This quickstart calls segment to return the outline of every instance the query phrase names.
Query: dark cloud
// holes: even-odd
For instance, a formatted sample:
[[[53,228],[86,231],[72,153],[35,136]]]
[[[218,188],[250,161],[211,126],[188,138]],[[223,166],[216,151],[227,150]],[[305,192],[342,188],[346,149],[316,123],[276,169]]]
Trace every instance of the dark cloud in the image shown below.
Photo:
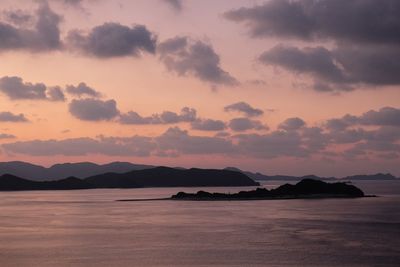
[[[339,119],[337,118],[327,120],[325,124],[327,124],[325,126],[329,129],[335,131],[340,131],[345,129],[350,126],[351,126],[357,122],[358,118],[355,116],[353,116],[348,114]]]
[[[298,74],[309,74],[314,80],[314,89],[318,91],[351,91],[358,87],[370,88],[366,85],[372,86],[381,85],[396,85],[400,84],[400,47],[388,46],[371,47],[367,46],[340,46],[331,51],[322,47],[308,47],[301,49],[295,47],[279,45],[265,52],[258,58],[262,63],[268,65],[278,66]]]
[[[9,153],[24,154],[35,156],[49,156],[56,155],[77,156],[95,154],[100,154],[114,156],[147,156],[152,155],[175,156],[181,154],[223,154],[232,152],[233,146],[231,142],[221,138],[213,137],[192,136],[185,131],[175,127],[169,129],[161,135],[153,138],[141,136],[125,137],[102,137],[94,138],[76,138],[60,140],[36,140],[10,143],[2,145],[2,148]]]
[[[0,22],[0,50],[11,50],[24,49],[32,51],[46,51],[59,49],[62,45],[60,38],[59,24],[61,20],[60,16],[53,12],[45,1],[42,1],[35,15],[36,22],[33,29],[21,27],[17,27],[6,23]]]
[[[104,101],[96,99],[87,98],[85,99],[74,99],[69,105],[69,110],[72,115],[77,118],[81,120],[91,121],[95,121],[110,120],[116,118],[119,114],[115,100],[108,100]]]
[[[62,90],[59,86],[54,86],[56,87],[50,87],[47,91],[47,96],[49,100],[54,101],[66,101],[65,96]]]
[[[154,54],[156,47],[156,36],[143,25],[138,25],[131,27],[125,26],[118,23],[112,23],[110,22],[93,28],[88,34],[84,34],[76,30],[69,32],[67,39],[69,44],[74,47],[79,49],[85,53],[94,56],[102,58],[106,58],[128,56],[140,56],[140,54],[144,52]]]
[[[228,127],[234,131],[238,131],[238,132],[242,131],[253,130],[267,130],[268,128],[267,126],[263,125],[260,121],[256,120],[252,120],[247,118],[235,118],[229,121]]]
[[[231,141],[216,137],[195,136],[191,136],[188,132],[177,127],[168,129],[163,135],[156,138],[156,141],[162,151],[172,152],[171,151],[181,154],[224,154],[232,152],[234,149],[233,145]]]
[[[310,151],[315,151],[317,152],[326,148],[330,141],[330,137],[329,135],[324,133],[324,129],[317,127],[303,127],[302,130],[302,139],[304,147],[305,147]]]
[[[3,149],[11,153],[24,154],[35,156],[51,156],[55,155],[76,156],[80,156],[94,154],[100,154],[114,156],[148,156],[152,146],[151,139],[134,136],[129,138],[106,138],[100,137],[95,139],[91,138],[75,138],[60,140],[36,140],[10,143],[2,145]]]
[[[261,62],[267,65],[276,65],[297,73],[308,73],[312,74],[316,77],[331,82],[344,82],[346,78],[340,69],[335,63],[330,51],[322,47],[308,48],[301,49],[289,46],[278,45],[270,50],[263,53],[259,58]]]
[[[0,133],[0,139],[12,139],[16,138],[16,136],[11,134]]]
[[[32,23],[34,18],[33,17],[31,14],[24,11],[20,9],[15,9],[17,10],[6,10],[2,12],[5,20],[17,26],[26,26]]]
[[[150,116],[144,117],[133,111],[130,111],[124,114],[121,114],[119,120],[123,124],[137,124],[141,125],[152,124],[170,124],[184,122],[194,122],[197,118],[197,113],[195,109],[187,107],[184,107],[179,114],[174,112],[169,111],[165,111],[160,114],[154,114]]]
[[[22,78],[14,76],[12,77],[6,76],[1,78],[0,79],[0,91],[12,100],[41,100],[60,101],[64,101],[65,99],[64,95],[60,87],[48,87],[42,83],[35,83],[23,82]]]
[[[194,121],[191,124],[192,129],[206,131],[221,131],[227,128],[224,122],[220,120],[206,119],[198,119]]]
[[[26,118],[24,114],[14,114],[10,112],[0,112],[0,121],[3,122],[28,122],[28,119]]]
[[[261,116],[265,113],[260,109],[254,108],[250,105],[248,103],[241,101],[243,102],[238,102],[224,107],[224,110],[228,112],[231,111],[235,111],[240,112],[249,117]]]
[[[375,0],[300,0],[296,1],[288,0],[270,0],[261,5],[229,11],[224,15],[228,19],[237,22],[245,23],[249,29],[252,36],[257,38],[275,36],[287,38],[288,37],[296,38],[306,40],[330,39],[348,42],[367,43],[400,43],[400,19],[398,15],[400,12],[400,2],[396,0],[375,1]]]
[[[400,127],[400,109],[395,108],[391,107],[384,107],[377,111],[373,110],[371,110],[363,114],[359,117],[359,121],[361,124],[368,125],[390,126],[395,126]]]
[[[400,128],[396,123],[387,119],[394,115],[385,108],[373,113],[367,112],[359,116],[347,115],[347,122],[351,126],[329,127],[327,122],[323,127],[313,127],[301,126],[293,120],[281,122],[281,125],[285,125],[285,130],[277,130],[264,134],[255,133],[231,135],[225,132],[219,132],[214,137],[190,135],[188,131],[175,127],[170,128],[161,135],[153,137],[140,136],[120,137],[75,138],[60,140],[37,140],[9,143],[2,145],[3,150],[8,153],[22,154],[38,156],[65,155],[69,156],[95,154],[126,156],[153,156],[174,157],[182,155],[216,154],[235,157],[239,155],[244,157],[269,158],[289,157],[304,158],[315,156],[346,159],[375,157],[395,159],[399,157],[400,141]],[[336,150],[341,147],[345,149]]]
[[[371,85],[400,85],[400,46],[386,45],[380,45],[378,46],[340,46],[332,51],[332,59],[343,68],[343,72],[348,76],[351,83],[363,83]]]
[[[216,85],[221,85],[234,86],[238,84],[237,80],[227,72],[222,69],[220,65],[220,58],[211,45],[205,43],[200,41],[195,41],[185,37],[174,37],[176,38],[169,39],[158,45],[158,51],[160,55],[160,59],[164,63],[168,70],[176,73],[179,75],[192,75],[203,81]]]
[[[84,0],[59,0],[68,5],[77,6],[75,5],[80,5],[83,1]]]
[[[348,114],[340,118],[336,118],[327,120],[326,125],[327,128],[334,131],[341,131],[345,130],[350,127],[358,125],[363,125],[370,126],[368,125],[377,126],[391,126],[400,127],[400,109],[395,108],[391,107],[383,107],[377,111],[373,110],[366,112],[359,116],[356,116]]]
[[[281,67],[298,74],[308,74],[314,79],[313,89],[323,92],[342,91],[349,91],[359,88],[370,88],[375,86],[392,85],[400,85],[400,19],[398,15],[400,11],[400,2],[396,0],[375,1],[371,0],[360,1],[356,0],[300,0],[296,1],[282,0],[272,0],[258,6],[237,9],[226,13],[224,17],[237,22],[243,22],[248,26],[253,37],[263,37],[276,36],[287,39],[288,37],[308,41],[330,41],[337,46],[330,45],[330,49],[319,46],[300,48],[287,45],[279,45],[263,53],[259,58],[262,63]]]
[[[183,4],[181,0],[161,0],[165,2],[171,7],[175,10],[180,11],[183,9]]]
[[[90,87],[85,84],[87,83],[82,82],[77,85],[78,86],[68,85],[66,88],[66,90],[69,94],[80,97],[85,96],[89,97],[98,98],[102,96],[101,93]]]
[[[23,99],[46,99],[46,90],[47,88],[45,84],[41,83],[31,84],[33,83],[24,83],[21,77],[10,77],[6,76],[0,79],[0,90],[12,100]]]
[[[306,124],[302,119],[297,117],[292,117],[294,118],[289,118],[287,119],[278,126],[279,129],[284,129],[282,130],[290,131],[297,130],[305,126]]]
[[[275,131],[268,134],[263,135],[257,134],[243,134],[235,136],[238,141],[237,148],[239,152],[248,155],[261,158],[274,158],[283,156],[294,157],[304,157],[308,156],[308,152],[302,145],[302,140],[300,134],[296,132],[292,131],[288,132],[284,131]]]

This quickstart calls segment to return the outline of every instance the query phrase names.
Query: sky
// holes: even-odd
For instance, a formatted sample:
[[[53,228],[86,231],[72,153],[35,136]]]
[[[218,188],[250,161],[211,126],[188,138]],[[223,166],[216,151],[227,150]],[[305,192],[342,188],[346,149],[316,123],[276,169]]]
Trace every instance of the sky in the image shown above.
[[[46,166],[57,163],[88,161],[99,163],[118,161],[158,165],[211,168],[237,167],[246,170],[269,174],[341,176],[382,172],[400,176],[400,16],[400,2],[396,0],[272,0],[266,1],[244,0],[112,0],[1,0],[0,11],[0,161],[26,161]]]

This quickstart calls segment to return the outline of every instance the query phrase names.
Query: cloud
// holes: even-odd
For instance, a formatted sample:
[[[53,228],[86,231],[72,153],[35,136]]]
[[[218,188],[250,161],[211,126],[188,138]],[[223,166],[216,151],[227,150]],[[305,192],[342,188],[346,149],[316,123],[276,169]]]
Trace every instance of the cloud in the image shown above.
[[[85,96],[89,97],[98,98],[102,96],[101,93],[90,87],[85,84],[87,83],[82,82],[77,85],[78,86],[68,85],[66,86],[66,90],[69,94],[80,97]]]
[[[125,26],[118,23],[107,22],[102,25],[94,27],[88,34],[84,34],[76,30],[69,32],[67,39],[69,45],[80,50],[86,54],[101,58],[107,58],[129,56],[137,57],[144,53],[149,53],[154,54],[156,49],[156,36],[143,25],[136,25],[132,27]]]
[[[296,1],[282,0],[273,0],[260,5],[247,8],[242,8],[225,13],[225,18],[238,22],[245,23],[250,30],[251,36],[257,38],[278,37],[286,41],[291,38],[309,42],[330,43],[328,48],[320,46],[298,48],[290,45],[278,45],[263,53],[259,58],[260,62],[267,65],[278,66],[297,74],[307,74],[314,79],[312,89],[323,92],[339,92],[350,91],[360,88],[369,88],[377,86],[400,85],[400,38],[398,33],[400,29],[400,20],[398,14],[400,10],[400,4],[397,0],[378,1],[368,0],[364,1],[352,0],[300,0]]]
[[[22,141],[11,143],[1,145],[7,151],[13,153],[30,155],[35,156],[51,156],[55,155],[76,156],[80,156],[94,154],[100,154],[114,156],[148,156],[149,151],[153,148],[150,138],[144,138],[136,136],[128,138],[106,138],[100,137],[95,139],[86,137],[82,138],[75,138],[60,140],[42,140]]]
[[[341,131],[345,130],[350,127],[358,125],[371,126],[389,126],[400,127],[400,109],[392,107],[383,107],[377,111],[373,110],[368,111],[359,116],[352,115],[348,114],[340,118],[335,118],[327,120],[326,125],[327,128],[334,131]]]
[[[72,115],[77,118],[81,120],[90,121],[95,121],[110,120],[116,118],[120,113],[117,108],[115,100],[108,100],[104,101],[96,99],[86,98],[84,99],[73,99],[69,106],[69,110]]]
[[[60,38],[60,33],[59,26],[61,19],[61,17],[52,11],[46,1],[41,1],[38,10],[36,11],[35,18],[36,22],[33,28],[17,27],[0,21],[0,51],[24,49],[26,50],[39,52],[42,51],[47,51],[60,49],[62,45]],[[15,24],[19,19],[20,26],[22,18],[19,14],[14,12],[13,18]]]
[[[326,121],[325,126],[329,129],[335,131],[339,131],[343,130],[357,122],[358,118],[354,116],[348,114],[339,119],[337,118],[330,119]]]
[[[400,129],[396,121],[388,120],[393,114],[393,110],[383,108],[374,113],[366,112],[359,116],[347,115],[349,126],[343,127],[329,127],[327,122],[320,127],[308,127],[299,123],[303,119],[297,118],[292,118],[281,123],[285,129],[278,129],[265,134],[253,133],[243,133],[234,135],[224,132],[219,132],[212,137],[208,136],[191,135],[187,130],[183,130],[178,127],[171,127],[160,135],[151,137],[147,136],[110,137],[99,136],[94,138],[83,137],[58,140],[37,140],[13,142],[1,145],[6,153],[42,156],[64,155],[69,156],[99,154],[111,156],[152,156],[175,157],[181,155],[205,155],[216,154],[231,157],[264,158],[268,159],[284,157],[301,158],[324,157],[328,154],[330,158],[343,159],[366,158],[370,157],[396,159],[400,156],[398,152],[400,148]]]
[[[400,109],[395,108],[391,107],[384,107],[377,111],[373,110],[371,110],[361,115],[359,119],[359,122],[364,125],[369,125],[390,126],[395,126],[400,127]]]
[[[177,127],[173,127],[175,128],[170,128],[164,133],[160,136],[156,138],[156,141],[161,150],[165,152],[175,152],[181,154],[223,154],[228,153],[233,151],[233,145],[231,141],[216,137],[194,136],[189,135],[188,132]]]
[[[226,129],[226,126],[224,122],[220,120],[206,119],[197,119],[191,123],[191,128],[195,130],[210,131],[221,131]]]
[[[235,118],[229,121],[228,127],[234,131],[239,131],[237,132],[250,130],[252,129],[255,130],[267,130],[268,128],[267,126],[263,125],[260,121],[256,120],[252,120],[247,118]]]
[[[400,48],[391,46],[377,47],[356,46],[358,47],[340,46],[335,49],[331,50],[321,47],[307,47],[302,49],[291,46],[278,45],[263,53],[259,58],[260,62],[266,65],[278,66],[297,74],[306,74],[311,76],[314,80],[314,89],[318,91],[351,91],[358,87],[365,88],[370,88],[366,85],[372,86],[381,85],[396,85],[400,84]]]
[[[0,133],[0,139],[12,139],[16,138],[16,136],[11,134]]]
[[[174,72],[181,76],[188,75],[192,75],[201,80],[216,85],[234,86],[238,85],[238,81],[232,76],[221,68],[219,55],[215,52],[212,46],[203,42],[191,40],[187,37],[174,37],[176,38],[169,39],[159,44],[158,49],[161,60],[169,71]]]
[[[96,138],[75,138],[60,140],[43,140],[21,141],[2,145],[2,148],[9,153],[30,155],[35,156],[51,156],[55,155],[78,156],[94,154],[100,154],[112,156],[139,156],[162,155],[166,156],[180,154],[221,154],[232,152],[233,146],[231,142],[221,138],[213,137],[190,136],[187,131],[182,130],[177,127],[170,128],[164,133],[154,138],[141,136],[123,137],[106,137],[100,136]]]
[[[22,114],[14,114],[10,112],[0,112],[0,121],[3,122],[26,122],[30,121],[25,117],[25,115],[21,113]]]
[[[332,59],[343,68],[343,72],[349,77],[349,83],[362,83],[374,86],[379,85],[400,85],[400,45],[381,45],[367,46],[363,45],[355,46],[347,46],[341,45],[331,51]]]
[[[26,26],[30,25],[33,21],[33,16],[30,14],[20,9],[15,9],[17,10],[6,10],[2,12],[3,14],[3,18],[7,21],[14,25],[18,26],[23,25],[21,26]]]
[[[268,134],[263,135],[257,134],[246,134],[236,135],[235,137],[238,141],[238,145],[237,143],[239,153],[242,153],[256,157],[263,158],[274,158],[283,156],[294,157],[305,157],[309,155],[309,153],[302,145],[302,140],[300,134],[296,132],[292,131],[288,132],[284,131],[275,131]]]
[[[59,87],[48,87],[42,83],[37,83],[35,84],[27,82],[23,82],[22,78],[14,76],[13,77],[5,76],[0,79],[0,91],[7,96],[10,100],[39,100],[62,101],[66,100],[62,91]]]
[[[400,43],[400,37],[398,33],[400,28],[400,19],[398,15],[400,12],[400,3],[396,0],[377,1],[371,0],[326,0],[322,1],[316,0],[301,0],[297,1],[285,0],[271,0],[263,4],[247,8],[245,7],[230,11],[224,14],[225,18],[236,22],[243,23],[247,26],[252,36],[256,38],[272,37],[293,38],[305,40],[320,40],[329,39],[355,43]]]
[[[305,126],[306,124],[302,119],[297,117],[292,117],[294,118],[289,118],[287,119],[278,126],[279,129],[284,129],[282,130],[290,131],[297,130]]]
[[[183,4],[181,0],[161,0],[165,2],[171,7],[175,10],[177,11],[181,11],[183,8]]]
[[[260,109],[254,108],[250,105],[248,103],[241,101],[243,102],[238,102],[224,107],[224,111],[228,111],[227,112],[231,111],[235,111],[240,112],[249,117],[254,117],[263,115],[265,113]]]
[[[59,86],[54,86],[56,87],[50,87],[47,91],[47,98],[52,101],[66,101],[65,96],[62,90]]]
[[[279,45],[263,53],[259,58],[262,63],[268,65],[276,65],[297,73],[310,73],[321,79],[331,82],[345,82],[345,77],[341,70],[335,63],[329,50],[322,47],[308,48],[300,49],[295,47]]]
[[[195,109],[187,107],[181,109],[180,115],[174,112],[169,111],[165,111],[160,114],[154,114],[148,117],[144,117],[133,111],[130,111],[124,114],[121,114],[119,120],[123,124],[136,124],[140,125],[153,124],[170,124],[184,122],[191,122],[195,121],[197,117],[197,113]]]

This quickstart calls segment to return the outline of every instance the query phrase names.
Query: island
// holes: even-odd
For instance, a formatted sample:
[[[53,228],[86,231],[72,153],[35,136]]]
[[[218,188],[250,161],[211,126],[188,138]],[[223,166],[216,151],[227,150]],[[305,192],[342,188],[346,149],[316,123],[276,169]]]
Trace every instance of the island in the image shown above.
[[[285,184],[275,189],[258,188],[250,191],[241,191],[237,193],[230,194],[224,193],[211,193],[203,191],[199,191],[196,193],[190,193],[180,192],[170,198],[173,200],[188,200],[199,201],[204,200],[208,201],[229,200],[259,200],[282,199],[299,199],[322,198],[357,198],[366,196],[363,191],[355,186],[348,183],[342,182],[328,183],[323,181],[311,179],[304,179],[294,185],[290,184]]]
[[[97,175],[82,179],[75,177],[70,177],[63,179],[51,181],[34,181],[25,179],[9,174],[0,175],[0,191],[46,190],[66,190],[85,189],[108,188],[133,188],[156,187],[220,187],[224,186],[228,187],[243,186],[257,186],[260,184],[241,173],[227,170],[205,169],[192,168],[190,169],[181,169],[165,167],[157,167],[148,169],[135,170],[124,173],[108,173]]]

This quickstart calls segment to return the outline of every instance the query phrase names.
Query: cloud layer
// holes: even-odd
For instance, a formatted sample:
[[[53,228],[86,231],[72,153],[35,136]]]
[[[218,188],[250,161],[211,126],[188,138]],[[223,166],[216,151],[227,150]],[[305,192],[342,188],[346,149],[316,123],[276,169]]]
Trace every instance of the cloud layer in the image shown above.
[[[176,127],[171,127],[160,135],[151,137],[145,136],[117,137],[78,138],[59,140],[42,140],[22,141],[3,144],[3,149],[9,153],[24,154],[36,156],[64,155],[69,156],[100,154],[112,156],[150,156],[175,157],[181,155],[187,155],[216,154],[234,157],[275,158],[283,157],[302,158],[309,158],[314,156],[329,157],[336,159],[375,157],[395,159],[400,157],[400,125],[398,119],[399,108],[386,107],[377,111],[371,110],[358,116],[350,115],[330,120],[321,127],[308,127],[301,118],[289,118],[282,122],[277,129],[267,133],[241,133],[236,135],[218,134],[213,137],[192,135],[186,130]],[[331,120],[345,121],[346,127],[333,127],[329,124]],[[345,145],[344,149],[337,150],[337,145]],[[108,119],[106,116],[96,119]],[[359,126],[369,126],[364,128]]]
[[[400,10],[400,3],[395,0],[379,1],[367,0],[363,1],[353,0],[300,0],[296,1],[282,0],[271,0],[261,5],[229,11],[224,15],[227,19],[240,23],[244,23],[248,28],[252,37],[257,38],[277,37],[286,41],[284,45],[280,44],[264,52],[259,58],[260,62],[267,65],[278,66],[298,74],[306,74],[313,79],[313,88],[318,91],[350,91],[355,89],[372,87],[381,88],[386,85],[400,85],[400,20],[398,14]],[[315,46],[297,47],[286,43],[291,39],[304,41],[312,44],[316,41],[320,43],[334,42],[335,46]]]

